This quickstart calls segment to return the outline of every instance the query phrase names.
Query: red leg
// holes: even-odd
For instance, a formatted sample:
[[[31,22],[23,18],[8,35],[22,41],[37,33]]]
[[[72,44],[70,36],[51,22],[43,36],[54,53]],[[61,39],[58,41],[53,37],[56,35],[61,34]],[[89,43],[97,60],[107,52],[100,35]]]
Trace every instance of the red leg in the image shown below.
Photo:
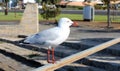
[[[52,62],[54,65],[55,61],[54,50],[54,48],[52,48]]]
[[[50,49],[48,49],[47,54],[47,62],[50,63],[51,63],[50,58]]]

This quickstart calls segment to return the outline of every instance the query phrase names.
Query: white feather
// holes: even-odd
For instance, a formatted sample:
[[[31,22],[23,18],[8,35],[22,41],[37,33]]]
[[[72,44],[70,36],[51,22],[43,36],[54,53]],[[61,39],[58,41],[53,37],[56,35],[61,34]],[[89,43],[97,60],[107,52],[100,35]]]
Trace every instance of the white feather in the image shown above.
[[[24,42],[33,44],[37,45],[50,46],[56,46],[64,42],[68,37],[70,33],[70,27],[72,24],[73,23],[70,19],[66,18],[61,18],[58,23],[58,26],[56,27],[45,30],[33,35],[27,37],[25,41]]]

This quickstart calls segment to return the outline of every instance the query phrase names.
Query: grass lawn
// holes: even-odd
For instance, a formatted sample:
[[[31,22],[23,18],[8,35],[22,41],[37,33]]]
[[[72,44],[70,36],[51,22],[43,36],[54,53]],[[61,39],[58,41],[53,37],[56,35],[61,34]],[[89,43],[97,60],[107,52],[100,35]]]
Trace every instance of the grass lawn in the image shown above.
[[[0,21],[11,21],[20,20],[22,16],[22,13],[16,13],[16,17],[15,18],[15,13],[9,13],[8,15],[4,15],[4,12],[0,12]],[[75,14],[61,14],[55,18],[57,19],[57,20],[62,17],[67,17],[73,20],[83,20],[83,15]],[[95,15],[94,20],[95,21],[103,21],[103,22],[107,21],[107,16],[103,15]],[[40,14],[39,15],[39,20],[46,20],[42,18]],[[118,20],[113,21],[115,22],[120,22],[119,18]],[[48,19],[50,20],[54,20],[54,18],[50,18],[52,19]]]
[[[0,12],[0,21],[13,21],[20,20],[22,16],[22,13],[17,13],[15,18],[15,13],[8,13],[8,15],[4,15],[4,12]]]

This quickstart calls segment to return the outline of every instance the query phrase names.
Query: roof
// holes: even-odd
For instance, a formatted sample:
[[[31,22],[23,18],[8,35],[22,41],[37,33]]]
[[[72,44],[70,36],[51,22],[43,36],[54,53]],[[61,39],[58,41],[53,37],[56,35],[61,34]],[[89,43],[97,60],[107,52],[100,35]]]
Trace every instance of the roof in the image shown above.
[[[84,6],[89,5],[93,6],[97,3],[95,2],[90,2],[92,3],[84,2],[72,2],[66,1],[62,1],[58,4],[62,5],[66,5],[75,6]]]

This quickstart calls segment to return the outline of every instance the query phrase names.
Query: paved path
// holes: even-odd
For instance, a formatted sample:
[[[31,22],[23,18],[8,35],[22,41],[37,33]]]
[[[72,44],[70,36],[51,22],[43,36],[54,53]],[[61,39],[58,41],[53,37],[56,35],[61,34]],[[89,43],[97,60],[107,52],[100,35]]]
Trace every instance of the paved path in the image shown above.
[[[83,21],[79,22],[79,27],[71,27],[71,33],[69,38],[72,39],[77,39],[92,38],[116,38],[120,36],[120,29],[119,31],[120,27],[120,24],[119,23],[117,24],[112,24],[113,28],[111,29],[107,29],[105,28],[106,24],[104,23],[90,22],[81,22]],[[0,34],[1,32],[0,36],[2,37],[5,36],[9,37],[9,34],[7,34],[11,32],[8,30],[8,32],[6,35],[4,32],[5,30],[3,29],[7,29],[8,26],[11,27],[18,27],[18,24],[19,22],[14,21],[16,22],[12,22],[11,21],[12,25],[8,25],[8,23],[9,22],[0,22]],[[50,24],[51,25],[46,25],[46,22],[40,22],[39,27],[39,31],[43,31],[42,30],[50,28],[55,26],[56,25]],[[17,32],[16,34],[18,34]]]
[[[119,24],[114,24],[110,25],[114,27],[110,29],[108,29],[106,27],[106,23],[102,22],[104,23],[100,22],[102,23],[94,22],[86,22],[80,21],[79,23],[79,27],[71,27],[71,31],[69,39],[78,39],[76,40],[83,39],[87,38],[85,39],[90,38],[116,38],[120,36],[120,29],[119,31],[120,27],[120,24],[118,23]],[[54,25],[42,25],[47,23],[43,22],[40,22],[40,31],[48,28],[54,27]]]

